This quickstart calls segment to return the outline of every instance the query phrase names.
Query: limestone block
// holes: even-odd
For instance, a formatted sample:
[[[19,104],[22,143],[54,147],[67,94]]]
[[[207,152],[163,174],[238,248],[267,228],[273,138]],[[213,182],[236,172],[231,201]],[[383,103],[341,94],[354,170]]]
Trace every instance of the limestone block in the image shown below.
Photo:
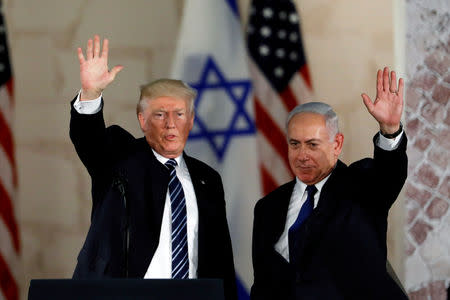
[[[414,88],[419,88],[425,91],[431,91],[436,83],[438,79],[431,71],[427,70],[421,70],[423,71],[417,73],[411,81],[410,86]]]
[[[307,21],[313,23],[318,32],[322,31],[353,32],[370,33],[375,27],[380,34],[387,37],[392,34],[392,9],[383,9],[384,5],[390,5],[389,1],[384,1],[376,3],[372,2],[371,3],[354,0],[342,2],[338,1],[321,0],[319,1],[296,1],[301,17],[307,9],[309,14],[304,16],[306,20],[310,14],[315,16],[314,20]],[[350,22],[343,22],[343,20],[353,20]],[[308,27],[308,31],[312,28]]]
[[[437,197],[432,200],[432,201],[428,207],[426,212],[428,217],[431,219],[439,219],[447,213],[449,205],[448,202],[438,197]]]
[[[418,219],[410,229],[409,231],[410,233],[413,237],[416,243],[420,245],[427,239],[428,235],[429,232],[433,230],[433,227],[428,223],[422,219]]]
[[[18,156],[20,177],[19,184],[20,214],[23,222],[35,222],[41,224],[51,224],[60,227],[70,228],[78,223],[79,215],[79,200],[80,196],[76,180],[77,178],[71,163],[61,157],[58,157],[56,153],[49,152],[44,148],[32,144],[27,147],[19,146]]]
[[[25,143],[36,142],[42,148],[53,149],[52,152],[66,153],[74,148],[70,146],[69,132],[70,108],[69,99],[58,99],[60,103],[42,103],[36,99],[35,103],[22,103],[17,105],[16,112],[16,120],[15,125],[16,139],[17,143]]]
[[[84,42],[90,34],[91,37],[96,33],[109,38],[114,41],[118,47],[132,48],[139,47],[168,46],[173,45],[177,38],[178,26],[178,12],[176,0],[162,0],[156,1],[136,0],[131,3],[127,1],[117,0],[93,0],[88,2],[88,5],[83,6],[82,17],[76,35],[76,40]],[[107,14],[107,18],[102,17]]]
[[[56,71],[55,59],[53,55],[54,51],[54,46],[52,38],[47,35],[25,36],[17,35],[12,51],[12,60],[16,86],[15,90],[15,94],[18,105],[23,102],[29,102],[36,103],[36,101],[43,102],[58,103],[57,93],[58,87],[56,86],[58,73]]]
[[[79,233],[80,234],[64,232],[56,232],[49,240],[47,246],[46,244],[47,249],[51,249],[51,251],[43,251],[42,256],[43,265],[49,275],[57,276],[61,278],[70,278],[72,275],[76,265],[78,254],[85,240],[85,234]]]
[[[43,32],[47,33],[58,32],[68,29],[73,24],[77,22],[80,16],[80,11],[81,7],[86,5],[87,1],[83,0],[60,1],[54,0],[26,1],[28,0],[15,0],[13,1],[8,1],[7,14],[8,12],[11,27],[19,31],[42,33]]]
[[[444,280],[440,280],[440,281],[431,282],[429,286],[430,290],[430,295],[432,300],[444,300],[448,299],[446,289],[445,282]]]
[[[417,109],[419,107],[420,103],[423,98],[423,94],[419,92],[415,89],[408,89],[410,88],[406,89],[405,99],[406,109],[409,110],[410,113],[414,113]]]
[[[447,214],[446,218],[442,220],[442,223],[445,224],[445,225],[441,227],[441,229],[438,234],[439,234],[439,238],[444,247],[446,247],[447,251],[447,257],[449,257],[450,259],[450,238],[449,240],[450,232],[450,214]]]
[[[422,164],[415,177],[416,180],[421,183],[431,188],[436,188],[439,182],[441,173],[440,171],[430,165],[426,163]]]
[[[430,271],[418,253],[416,250],[414,254],[406,258],[405,263],[405,289],[409,291],[414,289],[418,286],[425,282],[427,282],[431,279],[431,275]]]
[[[33,278],[41,278],[46,275],[42,273],[42,257],[40,254],[43,250],[43,243],[40,239],[36,233],[35,227],[31,225],[22,222],[21,226],[22,254],[22,262],[24,267],[24,271],[25,281],[29,282],[28,281]]]
[[[435,86],[432,96],[433,100],[434,100],[440,104],[442,105],[446,105],[448,102],[450,98],[450,88],[449,88],[442,84],[439,84]],[[448,70],[450,67],[447,67]]]
[[[427,265],[431,265],[439,259],[446,256],[448,252],[446,248],[442,243],[437,233],[434,232],[428,236],[427,241],[428,242],[424,243],[420,250],[420,253],[422,257]]]
[[[26,267],[25,271],[26,277],[26,282],[33,278],[70,278],[74,270],[78,253],[82,246],[85,238],[85,232],[76,233],[74,232],[64,232],[44,225],[36,224],[32,227],[25,227],[22,234],[24,242],[23,260]]]
[[[433,278],[438,279],[446,279],[450,278],[450,261],[448,256],[446,257],[441,258],[434,263],[430,265]]]

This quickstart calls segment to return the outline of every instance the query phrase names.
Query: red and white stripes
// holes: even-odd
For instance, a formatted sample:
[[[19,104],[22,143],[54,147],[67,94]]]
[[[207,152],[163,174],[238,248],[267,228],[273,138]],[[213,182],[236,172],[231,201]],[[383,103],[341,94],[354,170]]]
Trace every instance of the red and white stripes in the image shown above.
[[[279,93],[273,88],[264,75],[249,57],[249,68],[251,76],[253,80],[254,91],[254,97],[255,119],[258,135],[257,141],[258,145],[261,178],[264,196],[280,185],[292,179],[293,175],[290,169],[287,154],[287,147],[285,122],[290,111],[297,105],[305,102],[312,97],[312,87],[307,65],[303,65],[298,72],[295,73],[285,90]]]
[[[17,169],[15,155],[13,133],[12,134],[14,101],[13,94],[13,82],[11,77],[6,83],[0,87],[0,299],[15,300],[19,299],[19,275],[18,271],[20,262],[19,258],[21,247],[20,242],[18,225],[15,212],[15,205],[17,185]]]

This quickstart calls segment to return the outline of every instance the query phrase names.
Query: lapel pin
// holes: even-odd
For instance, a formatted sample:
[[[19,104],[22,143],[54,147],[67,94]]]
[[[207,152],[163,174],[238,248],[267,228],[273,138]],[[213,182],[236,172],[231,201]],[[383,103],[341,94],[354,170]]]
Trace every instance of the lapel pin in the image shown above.
[[[201,184],[205,184],[205,181],[204,180],[200,180]]]

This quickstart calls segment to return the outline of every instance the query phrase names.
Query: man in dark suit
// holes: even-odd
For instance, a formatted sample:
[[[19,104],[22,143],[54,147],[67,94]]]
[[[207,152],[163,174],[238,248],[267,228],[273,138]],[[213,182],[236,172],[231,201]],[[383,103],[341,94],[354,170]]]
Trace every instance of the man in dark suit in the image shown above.
[[[231,243],[226,216],[223,185],[219,174],[206,164],[185,154],[184,147],[194,121],[193,101],[197,93],[181,81],[166,79],[158,80],[141,88],[141,96],[137,106],[137,117],[145,137],[137,139],[117,125],[105,127],[102,111],[103,105],[102,91],[112,82],[122,66],[108,69],[108,40],[104,39],[102,52],[99,37],[88,41],[85,58],[82,49],[78,49],[82,90],[72,102],[70,135],[79,156],[91,176],[93,203],[90,228],[85,242],[78,257],[78,263],[73,278],[133,277],[138,278],[223,278],[226,299],[236,299],[235,275]]]
[[[401,190],[407,175],[406,137],[400,123],[403,105],[403,82],[401,78],[397,89],[396,73],[386,69],[377,73],[377,95],[374,102],[364,93],[363,100],[369,112],[379,122],[380,130],[374,137],[375,150],[373,159],[366,158],[347,166],[338,159],[343,143],[343,135],[339,132],[337,116],[330,106],[324,103],[312,102],[297,106],[289,115],[287,121],[288,156],[291,169],[296,176],[294,180],[281,186],[260,200],[254,208],[253,251],[254,283],[250,294],[253,300],[272,299],[408,299],[386,271],[386,236],[388,211]]]

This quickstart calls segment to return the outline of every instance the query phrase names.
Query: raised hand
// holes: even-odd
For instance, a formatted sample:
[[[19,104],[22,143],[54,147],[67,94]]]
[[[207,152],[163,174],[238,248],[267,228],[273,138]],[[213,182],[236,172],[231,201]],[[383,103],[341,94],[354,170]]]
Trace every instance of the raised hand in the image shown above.
[[[362,95],[363,101],[370,114],[379,122],[381,133],[391,134],[399,130],[403,107],[403,97],[404,83],[402,78],[400,78],[397,90],[397,84],[396,73],[392,71],[389,79],[389,68],[385,67],[383,71],[378,70],[377,75],[377,91],[375,101],[372,101],[368,95],[364,93]]]
[[[78,57],[80,65],[80,77],[82,89],[80,100],[90,100],[98,98],[102,92],[114,79],[118,72],[122,71],[123,66],[119,65],[114,67],[110,70],[108,68],[108,50],[109,43],[108,39],[104,39],[102,52],[101,50],[99,35],[95,35],[94,40],[89,39],[87,43],[86,54],[86,58],[84,57],[82,49],[78,47]]]

